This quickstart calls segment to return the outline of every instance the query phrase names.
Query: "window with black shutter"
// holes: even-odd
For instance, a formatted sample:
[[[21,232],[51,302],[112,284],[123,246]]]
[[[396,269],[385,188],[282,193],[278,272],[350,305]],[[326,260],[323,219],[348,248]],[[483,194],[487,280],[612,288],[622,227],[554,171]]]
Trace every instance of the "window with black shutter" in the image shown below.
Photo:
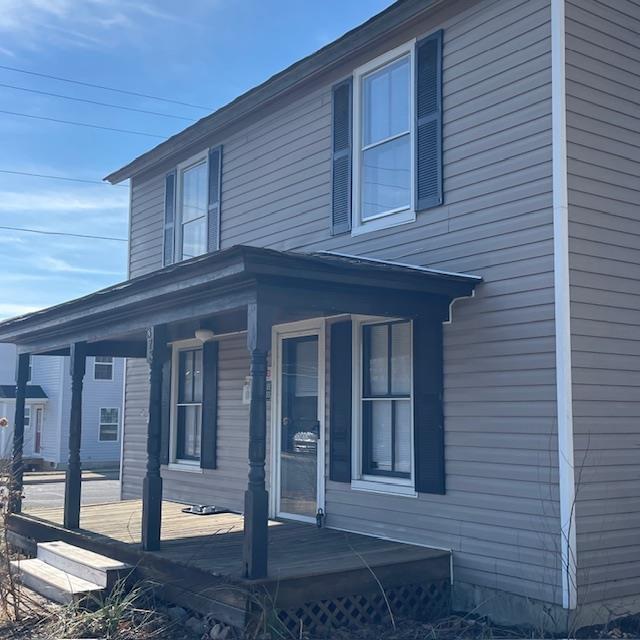
[[[351,230],[354,235],[415,221],[417,212],[442,204],[442,30],[415,43],[411,42],[386,53],[355,70],[353,77],[333,87],[333,154],[331,227],[333,234]]]

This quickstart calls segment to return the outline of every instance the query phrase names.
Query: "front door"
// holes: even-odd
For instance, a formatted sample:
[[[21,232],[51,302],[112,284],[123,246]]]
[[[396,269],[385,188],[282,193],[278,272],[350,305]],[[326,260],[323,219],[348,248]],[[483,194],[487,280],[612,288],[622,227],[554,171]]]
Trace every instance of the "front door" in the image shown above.
[[[279,341],[279,366],[277,390],[278,408],[276,422],[277,454],[276,467],[277,481],[279,488],[277,509],[278,515],[306,520],[315,519],[320,504],[319,493],[322,488],[322,470],[320,466],[322,398],[320,392],[320,333],[307,333],[300,335],[282,334]]]
[[[35,407],[35,416],[34,445],[34,453],[41,453],[41,443],[42,435],[43,417],[44,409],[41,407]]]

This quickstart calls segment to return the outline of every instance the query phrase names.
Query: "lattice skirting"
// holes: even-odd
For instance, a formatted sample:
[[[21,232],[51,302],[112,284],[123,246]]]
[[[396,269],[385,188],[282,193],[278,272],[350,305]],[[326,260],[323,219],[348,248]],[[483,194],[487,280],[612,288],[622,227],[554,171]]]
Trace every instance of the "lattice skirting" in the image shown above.
[[[432,620],[449,614],[451,603],[450,584],[448,580],[438,582],[404,585],[386,589],[384,595],[380,592],[365,595],[359,594],[337,597],[332,599],[306,603],[298,608],[277,611],[278,620],[291,632],[297,632],[301,629],[315,633],[341,626],[361,626],[369,624],[385,624],[390,622],[389,608],[395,618],[411,618],[423,621]]]

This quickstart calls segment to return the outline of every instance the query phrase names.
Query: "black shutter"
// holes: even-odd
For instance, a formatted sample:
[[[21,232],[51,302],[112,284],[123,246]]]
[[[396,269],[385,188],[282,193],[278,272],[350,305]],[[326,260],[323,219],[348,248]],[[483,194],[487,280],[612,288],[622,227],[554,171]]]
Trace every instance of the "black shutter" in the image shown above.
[[[171,357],[169,353],[169,356],[162,366],[161,401],[161,440],[160,463],[165,465],[169,463],[170,433],[171,407]]]
[[[166,175],[165,180],[165,202],[164,221],[163,244],[163,267],[173,263],[174,259],[175,218],[176,206],[176,194],[175,190],[176,176],[176,172],[174,171]]]
[[[351,441],[352,419],[352,325],[351,321],[342,321],[331,325],[330,350],[330,479],[339,482],[351,482]]]
[[[442,172],[442,30],[416,43],[416,105],[417,129],[416,152],[416,210],[421,210],[443,204]]]
[[[417,318],[413,323],[414,423],[416,492],[445,494],[444,427],[443,404],[443,358],[442,323],[440,319]]]
[[[352,79],[348,78],[333,87],[332,102],[333,106],[332,155],[332,200],[331,229],[333,235],[349,231],[351,227],[351,194],[352,172]]]
[[[220,212],[221,190],[222,160],[222,145],[214,148],[209,151],[209,176],[208,199],[208,251],[211,252],[220,249]]]
[[[202,416],[201,445],[201,468],[216,469],[217,459],[217,426],[218,364],[218,341],[208,341],[203,344],[203,393]]]

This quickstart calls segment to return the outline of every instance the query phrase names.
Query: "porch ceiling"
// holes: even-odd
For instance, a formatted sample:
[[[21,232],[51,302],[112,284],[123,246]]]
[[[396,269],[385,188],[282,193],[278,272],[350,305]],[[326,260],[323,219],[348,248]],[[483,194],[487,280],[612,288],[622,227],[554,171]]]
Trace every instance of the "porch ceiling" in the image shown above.
[[[394,263],[331,253],[304,254],[245,246],[236,246],[225,250],[185,261],[118,284],[74,300],[0,323],[0,342],[16,343],[20,350],[36,353],[65,353],[70,343],[82,341],[89,342],[89,355],[143,355],[147,328],[154,325],[206,324],[207,319],[217,318],[223,326],[232,324],[234,315],[251,305],[267,305],[274,310],[273,319],[278,322],[305,317],[343,313],[366,313],[380,315],[415,315],[436,310],[441,314],[453,298],[471,295],[480,277],[443,272]]]

